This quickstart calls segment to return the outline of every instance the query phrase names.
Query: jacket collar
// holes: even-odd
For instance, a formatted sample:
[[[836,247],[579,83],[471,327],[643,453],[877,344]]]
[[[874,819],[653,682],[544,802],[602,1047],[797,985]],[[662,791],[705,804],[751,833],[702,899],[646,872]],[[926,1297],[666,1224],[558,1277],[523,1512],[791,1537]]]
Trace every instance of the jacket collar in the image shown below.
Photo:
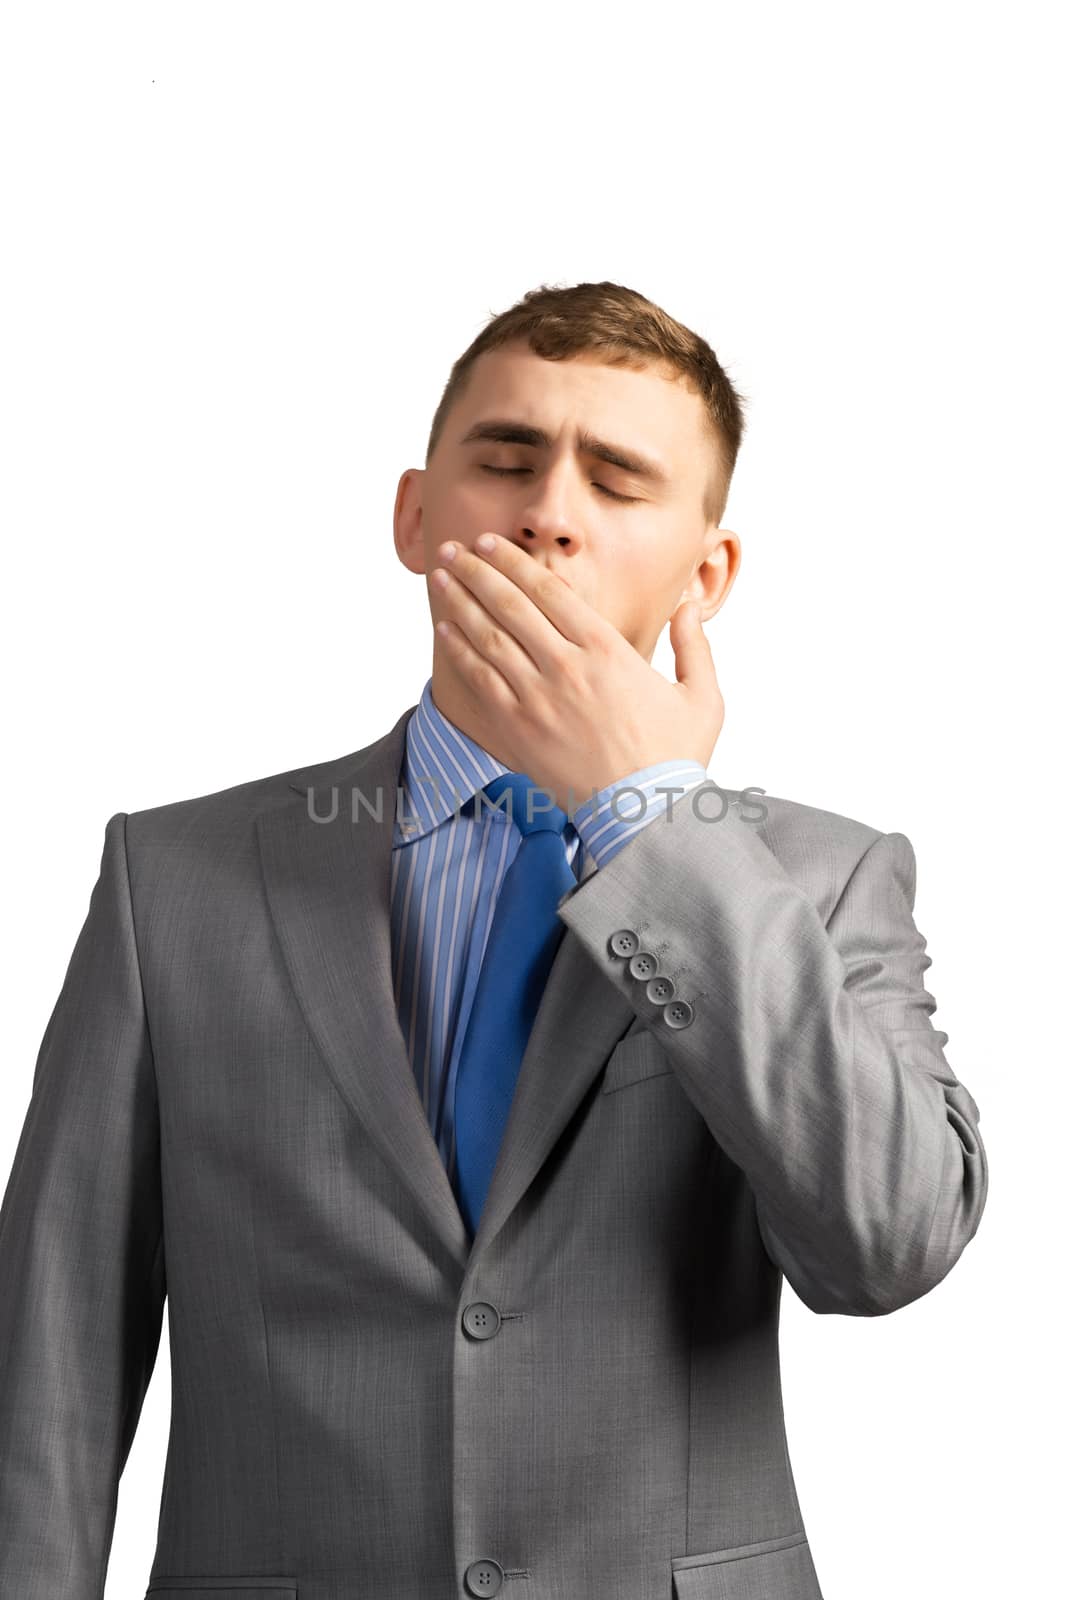
[[[405,710],[388,733],[362,750],[302,771],[289,785],[291,796],[258,812],[256,830],[269,909],[293,989],[322,1060],[342,1098],[394,1172],[411,1205],[461,1272],[469,1274],[512,1215],[613,1047],[635,1018],[630,1005],[585,950],[574,931],[564,930],[529,1040],[478,1233],[470,1239],[418,1093],[396,1007],[392,970],[389,875],[408,725],[418,709]],[[587,862],[579,887],[593,868]]]

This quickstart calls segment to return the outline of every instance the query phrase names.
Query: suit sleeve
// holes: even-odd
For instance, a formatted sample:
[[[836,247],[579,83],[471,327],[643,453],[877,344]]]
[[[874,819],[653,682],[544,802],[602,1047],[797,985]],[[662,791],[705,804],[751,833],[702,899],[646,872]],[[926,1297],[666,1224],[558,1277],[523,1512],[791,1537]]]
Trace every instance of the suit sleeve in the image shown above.
[[[805,1304],[817,1313],[886,1314],[924,1295],[946,1275],[976,1232],[986,1201],[988,1178],[977,1104],[945,1060],[946,1035],[931,1023],[935,1002],[923,984],[930,958],[912,917],[917,869],[912,845],[901,833],[880,834],[855,863],[827,922],[748,822],[732,807],[720,820],[704,789],[697,809],[682,800],[672,815],[659,817],[608,865],[564,897],[558,913],[648,1025],[725,1154],[744,1172],[753,1192],[763,1246]],[[694,1013],[686,1025],[672,1028],[609,941],[621,929],[634,930]]]
[[[104,1586],[116,1513],[118,1488],[157,1354],[165,1293],[156,1084],[143,1000],[128,878],[124,812],[107,822],[99,876],[39,1051],[30,1098],[0,1212],[0,1594],[27,1600],[98,1600]]]

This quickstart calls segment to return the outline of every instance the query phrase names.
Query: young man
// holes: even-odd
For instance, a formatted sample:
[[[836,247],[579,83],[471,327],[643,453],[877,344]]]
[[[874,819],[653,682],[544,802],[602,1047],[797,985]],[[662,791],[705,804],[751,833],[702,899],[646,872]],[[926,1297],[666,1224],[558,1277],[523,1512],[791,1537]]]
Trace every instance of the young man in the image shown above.
[[[397,553],[426,583],[435,628],[432,672],[419,698],[380,739],[354,754],[110,820],[90,909],[44,1039],[0,1224],[0,1592],[28,1600],[97,1600],[104,1583],[118,1493],[169,1300],[173,1419],[150,1590],[160,1600],[441,1600],[514,1591],[526,1600],[819,1599],[820,1590],[790,1469],[779,1385],[777,1331],[782,1275],[816,1313],[881,1316],[929,1292],[951,1269],[980,1224],[988,1178],[975,1101],[947,1063],[922,976],[930,961],[912,918],[916,861],[907,837],[783,799],[720,789],[705,778],[724,714],[703,625],[722,606],[739,570],[739,538],[719,525],[742,432],[741,401],[708,344],[630,289],[590,284],[536,291],[491,323],[455,366],[434,421],[425,469],[402,474],[394,516]],[[679,682],[669,685],[648,663],[668,618]]]

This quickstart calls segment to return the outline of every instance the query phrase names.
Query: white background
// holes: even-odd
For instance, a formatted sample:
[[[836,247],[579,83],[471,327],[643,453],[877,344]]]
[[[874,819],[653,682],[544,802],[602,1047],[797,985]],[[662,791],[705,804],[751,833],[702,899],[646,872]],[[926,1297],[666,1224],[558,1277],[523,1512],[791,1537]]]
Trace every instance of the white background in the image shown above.
[[[451,364],[489,318],[538,284],[610,279],[638,289],[705,336],[751,404],[725,523],[742,536],[743,570],[723,612],[707,628],[728,710],[710,773],[908,834],[920,863],[916,911],[950,1063],[979,1104],[992,1181],[981,1230],[942,1286],[881,1320],[815,1316],[784,1286],[781,1354],[791,1460],[825,1600],[1026,1594],[1059,1572],[1063,1474],[1064,837],[1059,810],[1065,567],[1062,75],[1052,5],[909,5],[403,6],[385,17],[352,5],[193,3],[6,7],[0,39],[3,617],[4,1061],[0,1170],[10,1172],[40,1040],[86,910],[109,817],[358,749],[414,704],[431,664],[425,589],[392,551],[392,509],[399,473],[423,465],[427,430]],[[143,1594],[153,1554],[169,1414],[167,1326],[119,1499],[106,1600]],[[673,677],[666,630],[655,663]]]

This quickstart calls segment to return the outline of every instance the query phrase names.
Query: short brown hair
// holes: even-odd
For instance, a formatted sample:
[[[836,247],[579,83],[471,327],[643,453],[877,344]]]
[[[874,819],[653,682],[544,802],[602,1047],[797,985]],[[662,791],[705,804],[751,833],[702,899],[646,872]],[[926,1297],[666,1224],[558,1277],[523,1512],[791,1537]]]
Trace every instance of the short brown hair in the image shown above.
[[[719,525],[745,427],[743,408],[748,398],[737,390],[707,342],[639,292],[611,282],[583,282],[572,287],[542,285],[528,292],[509,309],[493,317],[454,364],[433,418],[426,453],[427,465],[439,441],[449,412],[467,388],[473,365],[480,355],[515,339],[525,339],[534,354],[549,360],[560,360],[594,351],[605,363],[640,370],[658,359],[673,370],[703,400],[706,432],[719,470],[708,473],[703,508],[706,521]]]

